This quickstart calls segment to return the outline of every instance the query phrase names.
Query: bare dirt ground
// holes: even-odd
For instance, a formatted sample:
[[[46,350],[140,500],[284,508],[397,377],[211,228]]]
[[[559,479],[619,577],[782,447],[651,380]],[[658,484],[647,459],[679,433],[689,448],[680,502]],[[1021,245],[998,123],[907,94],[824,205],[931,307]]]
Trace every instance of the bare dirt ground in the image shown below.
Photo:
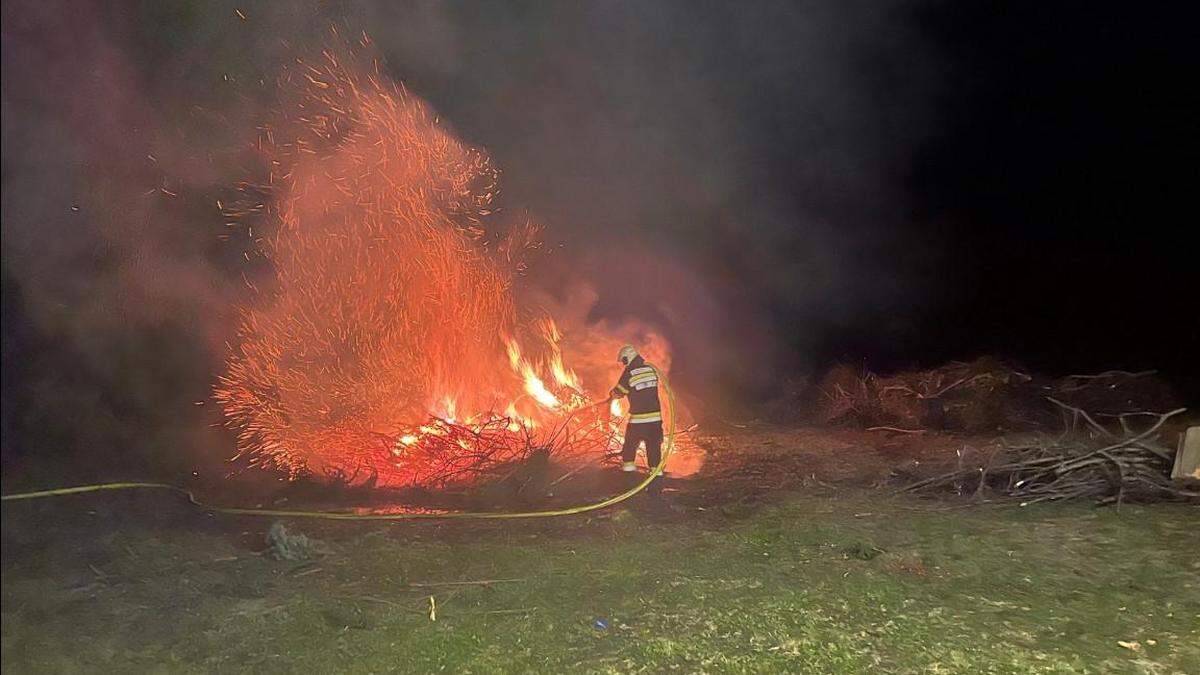
[[[813,487],[891,490],[916,479],[953,468],[965,461],[978,461],[1002,442],[1000,437],[929,432],[919,434],[758,424],[740,425],[717,423],[712,430],[696,427],[680,435],[668,463],[663,500],[658,504],[689,509],[735,505],[745,506],[769,500],[772,494]],[[617,471],[615,461],[583,466],[533,462],[515,469],[502,480],[486,485],[435,492],[419,490],[389,491],[329,486],[317,483],[286,483],[247,503],[243,490],[217,485],[215,490],[198,487],[197,492],[216,504],[235,503],[275,509],[332,509],[361,508],[363,512],[436,511],[523,511],[557,509],[594,503],[629,489],[644,478],[645,456],[639,455],[640,473],[630,475]],[[648,502],[645,495],[637,495],[634,503]]]

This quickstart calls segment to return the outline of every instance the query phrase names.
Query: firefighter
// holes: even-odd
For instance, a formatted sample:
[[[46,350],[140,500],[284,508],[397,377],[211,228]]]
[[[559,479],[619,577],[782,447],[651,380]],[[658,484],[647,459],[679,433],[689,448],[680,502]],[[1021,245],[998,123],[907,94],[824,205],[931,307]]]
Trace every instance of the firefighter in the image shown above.
[[[611,391],[609,400],[628,396],[630,403],[630,416],[626,427],[622,454],[622,472],[633,472],[637,470],[635,460],[639,445],[644,443],[648,466],[653,473],[660,463],[663,438],[662,412],[658,393],[659,379],[657,370],[645,361],[632,345],[625,345],[619,350],[618,361],[624,365],[624,369],[616,385]],[[661,489],[661,478],[656,478],[647,488],[651,494],[657,494]]]

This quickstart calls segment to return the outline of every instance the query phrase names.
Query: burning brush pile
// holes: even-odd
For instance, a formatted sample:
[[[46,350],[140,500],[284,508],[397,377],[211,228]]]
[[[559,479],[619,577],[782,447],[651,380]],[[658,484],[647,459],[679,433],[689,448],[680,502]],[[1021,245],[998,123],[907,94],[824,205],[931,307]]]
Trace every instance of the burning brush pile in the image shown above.
[[[299,62],[281,78],[282,112],[262,133],[260,149],[271,170],[270,184],[243,191],[266,197],[223,207],[233,221],[254,215],[267,229],[256,244],[273,272],[268,280],[250,284],[254,295],[243,309],[239,334],[215,395],[238,439],[239,452],[253,464],[280,470],[292,477],[326,477],[391,487],[436,486],[482,479],[500,467],[546,451],[560,458],[604,453],[619,441],[612,409],[594,407],[579,377],[564,362],[561,332],[551,315],[520,305],[521,273],[537,247],[535,226],[506,224],[503,235],[491,232],[498,174],[484,153],[466,146],[441,125],[425,104],[386,79],[377,68],[330,51],[315,63]]]

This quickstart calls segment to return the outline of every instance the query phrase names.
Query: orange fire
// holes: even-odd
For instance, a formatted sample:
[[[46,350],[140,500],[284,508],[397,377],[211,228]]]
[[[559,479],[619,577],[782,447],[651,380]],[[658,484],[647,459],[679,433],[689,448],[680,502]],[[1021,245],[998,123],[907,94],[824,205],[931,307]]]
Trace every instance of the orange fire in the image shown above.
[[[471,467],[514,460],[542,442],[538,429],[557,439],[612,433],[614,426],[586,408],[590,402],[578,375],[563,362],[561,330],[550,317],[518,310],[515,293],[524,251],[533,244],[533,228],[523,226],[500,238],[486,232],[498,176],[485,153],[465,146],[442,125],[424,103],[368,67],[364,75],[346,59],[327,51],[318,63],[299,63],[280,79],[285,106],[277,121],[264,129],[261,150],[272,171],[270,213],[277,228],[260,241],[261,252],[273,267],[274,281],[244,307],[238,339],[215,392],[242,452],[254,462],[298,475],[357,477],[392,486],[468,479]],[[605,450],[608,440],[587,446]]]

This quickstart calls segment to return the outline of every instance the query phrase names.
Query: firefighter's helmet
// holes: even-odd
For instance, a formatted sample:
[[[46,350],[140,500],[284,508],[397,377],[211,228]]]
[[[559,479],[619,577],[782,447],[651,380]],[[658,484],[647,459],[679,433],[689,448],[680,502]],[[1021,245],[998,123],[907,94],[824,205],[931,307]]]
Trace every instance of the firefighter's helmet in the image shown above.
[[[631,345],[626,344],[620,348],[618,355],[618,361],[623,364],[627,365],[633,361],[638,355],[637,350]]]

